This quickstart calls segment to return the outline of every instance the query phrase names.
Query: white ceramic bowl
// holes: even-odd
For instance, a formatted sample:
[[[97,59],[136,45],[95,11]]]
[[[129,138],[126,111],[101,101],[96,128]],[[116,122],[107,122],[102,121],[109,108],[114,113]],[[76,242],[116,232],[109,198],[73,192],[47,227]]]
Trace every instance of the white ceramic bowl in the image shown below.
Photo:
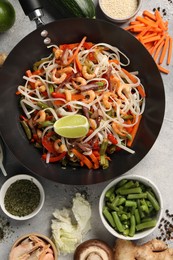
[[[29,175],[21,174],[17,175],[16,175],[10,178],[6,181],[5,182],[2,186],[0,192],[0,204],[1,208],[6,215],[11,218],[17,220],[25,220],[29,219],[33,217],[40,211],[43,206],[45,199],[45,195],[44,190],[40,182],[35,178]],[[17,181],[18,180],[29,180],[33,182],[38,188],[40,192],[40,201],[38,205],[33,212],[27,215],[23,216],[19,216],[13,215],[7,211],[4,204],[4,200],[7,190],[13,183]]]
[[[144,177],[135,175],[132,175],[128,176],[122,176],[115,179],[106,186],[101,195],[99,202],[99,212],[101,219],[102,222],[106,229],[113,235],[118,238],[123,239],[130,240],[134,240],[141,239],[151,234],[158,226],[160,222],[162,216],[163,208],[163,202],[161,194],[159,190],[155,184],[150,180]],[[105,205],[105,195],[108,190],[112,187],[117,185],[123,179],[131,180],[135,180],[140,182],[149,187],[151,187],[160,205],[160,210],[158,211],[156,216],[157,222],[156,226],[152,228],[146,229],[143,231],[136,232],[134,236],[132,237],[128,236],[124,236],[124,235],[118,232],[113,228],[111,226],[105,218],[102,212]]]
[[[131,19],[137,14],[140,9],[142,4],[142,0],[135,0],[133,1],[137,1],[137,8],[134,9],[133,12],[127,12],[128,8],[127,9],[125,5],[125,10],[121,9],[120,10],[121,6],[124,2],[123,0],[118,2],[117,0],[118,6],[114,5],[110,6],[110,11],[106,8],[105,7],[105,3],[110,4],[110,1],[108,0],[99,0],[99,5],[101,10],[106,17],[113,22],[118,23],[122,23],[126,22]],[[114,14],[113,14],[112,10],[115,12],[119,7],[119,14],[117,16]],[[126,10],[126,12],[128,13],[124,14]],[[124,6],[121,7],[124,8]]]
[[[55,245],[52,241],[51,239],[44,235],[36,233],[31,233],[24,235],[18,238],[14,243],[10,251],[10,253],[11,253],[13,249],[20,245],[21,242],[30,237],[33,237],[34,236],[42,240],[48,244],[50,245],[50,249],[52,249],[54,258],[55,260],[58,259],[58,255],[57,250]]]

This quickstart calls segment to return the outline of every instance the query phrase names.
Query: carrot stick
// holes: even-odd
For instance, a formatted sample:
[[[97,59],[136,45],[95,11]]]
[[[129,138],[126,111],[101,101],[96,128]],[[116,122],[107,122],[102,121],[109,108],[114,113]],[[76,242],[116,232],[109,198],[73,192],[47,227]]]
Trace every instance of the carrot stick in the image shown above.
[[[154,27],[158,27],[157,26],[154,22],[149,21],[146,19],[140,16],[138,16],[137,15],[136,20],[141,22],[147,25],[150,25]]]
[[[143,12],[143,16],[146,16],[155,21],[156,21],[156,19],[155,15],[148,11],[149,10],[144,10]]]
[[[158,47],[156,51],[153,56],[154,59],[157,64],[157,59],[159,55],[161,50],[162,50],[164,43],[164,41],[162,41]]]
[[[94,164],[94,169],[98,169],[99,167],[99,161],[93,152],[89,155],[89,156],[93,162]]]
[[[168,74],[169,72],[170,71],[164,68],[160,65],[157,65],[160,72],[163,72],[164,74]]]
[[[167,51],[169,47],[169,36],[167,36],[165,40],[164,47],[163,47],[161,55],[159,60],[159,64],[162,64],[165,57]]]
[[[69,65],[76,57],[77,56],[80,49],[83,45],[86,40],[87,37],[85,37],[87,36],[83,37],[82,41],[80,43],[74,53],[70,58],[65,65]]]
[[[160,35],[156,35],[158,36],[147,37],[149,38],[143,39],[140,41],[143,43],[153,42],[156,41],[160,39]]]
[[[93,168],[93,164],[92,163],[86,156],[82,154],[74,148],[72,149],[72,153],[74,153],[76,157],[80,160],[80,163],[85,164],[89,169]]]
[[[172,53],[172,41],[173,41],[171,37],[169,37],[169,47],[168,51],[167,64],[168,66],[170,64]]]
[[[163,31],[167,30],[166,29],[166,27],[161,16],[159,11],[156,9],[155,13],[156,19],[158,22],[158,24]]]
[[[140,123],[142,116],[143,115],[139,115],[137,123],[135,124],[131,132],[131,137],[132,137],[130,141],[130,138],[127,142],[127,146],[130,147],[131,147],[136,136]]]

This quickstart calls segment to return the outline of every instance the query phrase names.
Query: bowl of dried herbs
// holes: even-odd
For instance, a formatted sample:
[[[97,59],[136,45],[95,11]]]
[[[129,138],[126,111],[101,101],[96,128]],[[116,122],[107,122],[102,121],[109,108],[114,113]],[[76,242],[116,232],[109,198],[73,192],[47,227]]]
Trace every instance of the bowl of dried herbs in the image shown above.
[[[43,206],[45,199],[45,195],[44,190],[41,184],[37,179],[32,176],[23,174],[18,174],[8,179],[2,186],[0,192],[0,202],[1,208],[6,215],[13,219],[18,220],[24,220],[29,219],[33,217],[37,214],[38,214],[41,209]]]

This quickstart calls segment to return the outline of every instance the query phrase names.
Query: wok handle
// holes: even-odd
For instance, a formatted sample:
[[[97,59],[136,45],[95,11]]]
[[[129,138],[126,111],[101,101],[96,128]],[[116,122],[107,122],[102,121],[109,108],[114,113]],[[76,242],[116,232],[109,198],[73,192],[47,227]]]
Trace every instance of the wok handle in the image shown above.
[[[19,0],[19,2],[26,16],[27,15],[29,17],[31,21],[35,21],[38,28],[39,26],[44,24],[42,20],[41,19],[42,15],[43,16],[42,8],[43,8],[40,2],[40,0]]]

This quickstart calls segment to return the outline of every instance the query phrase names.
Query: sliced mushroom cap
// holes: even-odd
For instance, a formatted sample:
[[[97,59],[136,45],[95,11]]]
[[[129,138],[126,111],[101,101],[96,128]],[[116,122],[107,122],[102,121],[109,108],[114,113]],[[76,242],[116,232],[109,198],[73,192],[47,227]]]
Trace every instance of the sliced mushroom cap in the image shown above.
[[[108,244],[101,240],[95,239],[90,239],[80,244],[76,249],[74,255],[74,260],[113,260],[113,251],[111,247]]]

